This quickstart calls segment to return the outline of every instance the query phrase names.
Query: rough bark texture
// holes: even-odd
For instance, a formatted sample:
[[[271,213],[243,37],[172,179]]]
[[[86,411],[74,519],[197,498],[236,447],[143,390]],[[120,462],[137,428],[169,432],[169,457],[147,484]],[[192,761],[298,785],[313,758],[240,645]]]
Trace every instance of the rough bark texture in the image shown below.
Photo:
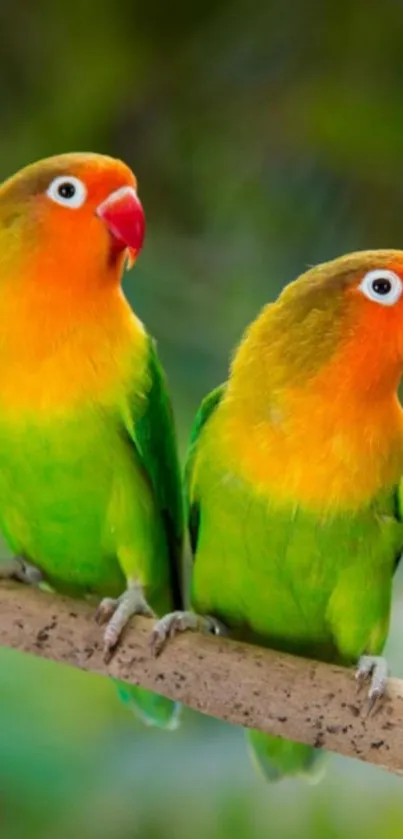
[[[171,642],[158,659],[152,658],[149,652],[149,639],[152,620],[141,618],[134,619],[111,663],[107,666],[103,661],[100,630],[93,621],[94,610],[88,603],[48,594],[17,584],[2,583],[0,587],[0,644],[100,674],[115,676],[125,681],[154,690],[202,712],[241,726],[251,727],[311,744],[379,765],[390,771],[403,773],[403,682],[393,679],[388,680],[388,697],[368,716],[365,687],[358,693],[354,674],[349,670],[227,640],[186,633]]]

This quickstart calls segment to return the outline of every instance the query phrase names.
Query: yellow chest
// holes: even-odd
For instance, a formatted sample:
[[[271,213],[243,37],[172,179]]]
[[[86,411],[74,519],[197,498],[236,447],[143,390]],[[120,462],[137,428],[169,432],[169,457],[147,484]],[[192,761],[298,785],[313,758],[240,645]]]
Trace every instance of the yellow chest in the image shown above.
[[[115,399],[119,391],[123,391],[130,381],[135,388],[134,377],[144,375],[144,364],[147,336],[145,330],[124,301],[122,306],[117,307],[116,311],[100,308],[91,316],[78,318],[72,327],[64,330],[62,323],[42,322],[28,328],[25,333],[23,329],[6,331],[0,345],[0,405],[1,413],[17,419],[19,415],[53,416],[71,409],[88,401],[104,404]]]
[[[327,412],[316,405],[295,406],[294,413],[285,418],[279,412],[255,422],[242,413],[233,411],[230,405],[224,404],[212,419],[210,428],[201,447],[201,457],[208,451],[209,460],[225,463],[231,472],[248,481],[259,493],[267,496],[272,504],[284,505],[292,503],[316,510],[351,511],[368,503],[382,491],[398,484],[403,472],[403,422],[401,409],[393,404],[378,410],[371,419],[339,422],[332,409]]]

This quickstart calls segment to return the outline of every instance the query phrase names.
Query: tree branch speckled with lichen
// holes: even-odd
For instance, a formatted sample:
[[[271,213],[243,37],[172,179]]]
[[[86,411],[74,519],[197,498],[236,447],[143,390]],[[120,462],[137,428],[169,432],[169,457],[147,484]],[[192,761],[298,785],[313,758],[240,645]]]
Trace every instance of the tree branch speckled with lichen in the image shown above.
[[[310,744],[378,765],[395,773],[403,772],[403,681],[388,680],[387,696],[369,716],[365,688],[358,690],[353,671],[225,639],[186,633],[175,638],[157,659],[151,657],[149,645],[152,620],[143,618],[134,618],[109,666],[103,662],[102,636],[93,619],[94,610],[87,602],[45,593],[19,584],[2,583],[0,587],[0,643],[11,648],[145,687],[179,701],[198,711],[237,725],[250,727]]]

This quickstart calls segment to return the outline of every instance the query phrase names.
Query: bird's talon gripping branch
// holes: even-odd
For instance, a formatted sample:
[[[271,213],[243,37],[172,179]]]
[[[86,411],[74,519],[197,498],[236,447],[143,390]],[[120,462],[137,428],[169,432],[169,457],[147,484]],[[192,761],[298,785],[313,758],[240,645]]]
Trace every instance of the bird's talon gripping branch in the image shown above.
[[[211,616],[202,616],[190,611],[175,611],[166,615],[156,623],[152,632],[150,642],[152,652],[155,656],[159,655],[168,640],[173,638],[179,632],[183,632],[188,630],[217,635],[226,636],[229,634],[227,627],[217,619]]]
[[[144,596],[142,586],[137,583],[130,586],[118,599],[104,598],[99,605],[95,614],[95,619],[98,624],[107,624],[105,629],[103,638],[104,644],[104,661],[109,664],[124,629],[132,616],[136,614],[155,618],[155,614],[148,604]]]
[[[28,585],[38,586],[44,579],[40,570],[35,566],[29,563],[22,557],[17,556],[0,565],[0,579],[13,579]]]
[[[115,599],[107,597],[104,597],[98,606],[95,613],[95,620],[98,625],[102,625],[108,622],[116,610],[119,604],[119,599]]]
[[[369,678],[371,681],[368,693],[369,707],[370,712],[377,702],[385,693],[388,674],[388,665],[386,659],[380,656],[369,656],[365,655],[360,657],[356,674],[356,678],[360,685]]]

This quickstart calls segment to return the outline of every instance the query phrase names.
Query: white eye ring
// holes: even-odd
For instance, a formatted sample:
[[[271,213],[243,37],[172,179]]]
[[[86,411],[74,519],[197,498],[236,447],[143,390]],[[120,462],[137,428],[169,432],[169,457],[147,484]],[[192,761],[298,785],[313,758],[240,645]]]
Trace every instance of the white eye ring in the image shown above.
[[[399,276],[392,271],[385,269],[375,269],[366,273],[359,287],[362,292],[368,299],[384,306],[393,306],[399,299],[403,290],[403,285]]]
[[[69,175],[62,175],[53,179],[48,188],[46,194],[50,198],[55,202],[61,205],[72,209],[76,209],[82,206],[86,199],[87,195],[87,191],[86,187],[82,181],[76,177]]]

